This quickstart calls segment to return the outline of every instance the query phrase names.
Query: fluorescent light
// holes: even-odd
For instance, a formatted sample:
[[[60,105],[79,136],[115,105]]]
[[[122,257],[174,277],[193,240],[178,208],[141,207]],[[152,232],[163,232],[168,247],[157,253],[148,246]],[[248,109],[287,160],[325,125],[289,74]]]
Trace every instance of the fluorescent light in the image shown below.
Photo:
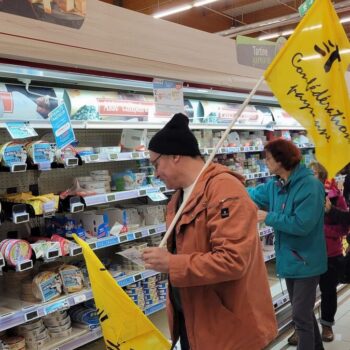
[[[287,36],[291,35],[294,31],[295,30],[287,30],[282,32],[282,36]]]
[[[350,22],[350,17],[345,17],[340,19],[340,23],[345,23]]]
[[[218,1],[219,0],[197,0],[199,1],[195,1],[193,4],[194,7],[197,7],[205,5]]]
[[[267,34],[259,36],[258,40],[266,40],[276,38],[280,36],[282,34],[278,33],[270,33],[272,34]]]
[[[185,5],[177,7],[163,11],[157,13],[152,16],[157,19],[160,18],[171,15],[177,13],[185,11],[190,9],[194,6],[192,4],[189,4]]]

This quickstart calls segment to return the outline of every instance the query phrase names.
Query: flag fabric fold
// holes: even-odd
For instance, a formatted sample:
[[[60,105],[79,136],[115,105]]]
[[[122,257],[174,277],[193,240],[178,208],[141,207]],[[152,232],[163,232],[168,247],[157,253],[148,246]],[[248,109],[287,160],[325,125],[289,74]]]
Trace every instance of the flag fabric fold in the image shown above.
[[[329,0],[316,0],[287,42],[264,73],[265,80],[277,98],[282,108],[301,123],[306,128],[314,143],[317,160],[324,165],[332,177],[350,161],[350,108],[349,97],[345,77],[345,73],[350,62],[350,45],[345,32],[333,7]]]
[[[89,276],[91,286],[102,330],[106,347],[107,350],[170,350],[171,344],[143,313],[139,307],[135,304],[118,284],[101,262],[86,242],[85,242],[73,234],[74,239],[82,248]]]

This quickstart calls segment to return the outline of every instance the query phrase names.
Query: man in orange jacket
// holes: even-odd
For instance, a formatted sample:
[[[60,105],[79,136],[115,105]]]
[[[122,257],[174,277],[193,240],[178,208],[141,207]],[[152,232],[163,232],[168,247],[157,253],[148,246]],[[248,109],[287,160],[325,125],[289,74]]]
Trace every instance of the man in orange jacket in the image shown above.
[[[211,164],[200,176],[194,187],[195,180],[204,166],[197,142],[188,125],[188,118],[182,114],[176,114],[149,142],[150,162],[155,166],[155,175],[165,182],[168,188],[176,190],[167,207],[167,226],[172,221],[181,202],[188,199],[181,216],[167,242],[167,250],[160,248],[146,248],[143,254],[145,267],[169,274],[168,313],[170,327],[174,344],[180,338],[182,350],[210,350],[214,349],[227,350],[261,350],[277,335],[277,328],[265,266],[257,230],[257,208],[250,199],[243,185],[243,177],[218,164]]]

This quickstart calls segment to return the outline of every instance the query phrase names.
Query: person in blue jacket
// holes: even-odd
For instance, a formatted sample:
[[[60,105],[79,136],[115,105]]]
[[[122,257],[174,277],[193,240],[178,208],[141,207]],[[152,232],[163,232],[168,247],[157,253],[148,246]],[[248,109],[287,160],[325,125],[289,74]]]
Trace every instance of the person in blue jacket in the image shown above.
[[[276,270],[278,278],[285,278],[288,292],[292,307],[292,316],[298,340],[297,350],[317,350],[324,349],[316,319],[313,311],[316,297],[316,289],[319,282],[320,275],[327,270],[327,259],[325,239],[323,230],[324,224],[324,214],[325,192],[322,183],[314,177],[313,172],[300,163],[301,159],[301,152],[292,142],[282,139],[276,139],[266,144],[265,149],[267,166],[271,174],[277,175],[269,181],[254,188],[248,188],[249,195],[260,209],[258,213],[259,221],[265,221],[266,225],[273,227],[275,234]]]

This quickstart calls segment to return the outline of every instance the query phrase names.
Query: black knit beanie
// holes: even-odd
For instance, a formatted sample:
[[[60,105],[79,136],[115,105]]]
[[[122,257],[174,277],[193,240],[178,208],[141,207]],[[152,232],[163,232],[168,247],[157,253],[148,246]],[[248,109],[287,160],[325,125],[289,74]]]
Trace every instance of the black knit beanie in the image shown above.
[[[148,149],[152,151],[160,154],[169,155],[175,155],[196,156],[200,155],[200,151],[198,145],[198,143],[194,135],[189,128],[189,120],[187,116],[181,113],[176,113],[172,118],[163,128],[153,136],[149,143]]]

